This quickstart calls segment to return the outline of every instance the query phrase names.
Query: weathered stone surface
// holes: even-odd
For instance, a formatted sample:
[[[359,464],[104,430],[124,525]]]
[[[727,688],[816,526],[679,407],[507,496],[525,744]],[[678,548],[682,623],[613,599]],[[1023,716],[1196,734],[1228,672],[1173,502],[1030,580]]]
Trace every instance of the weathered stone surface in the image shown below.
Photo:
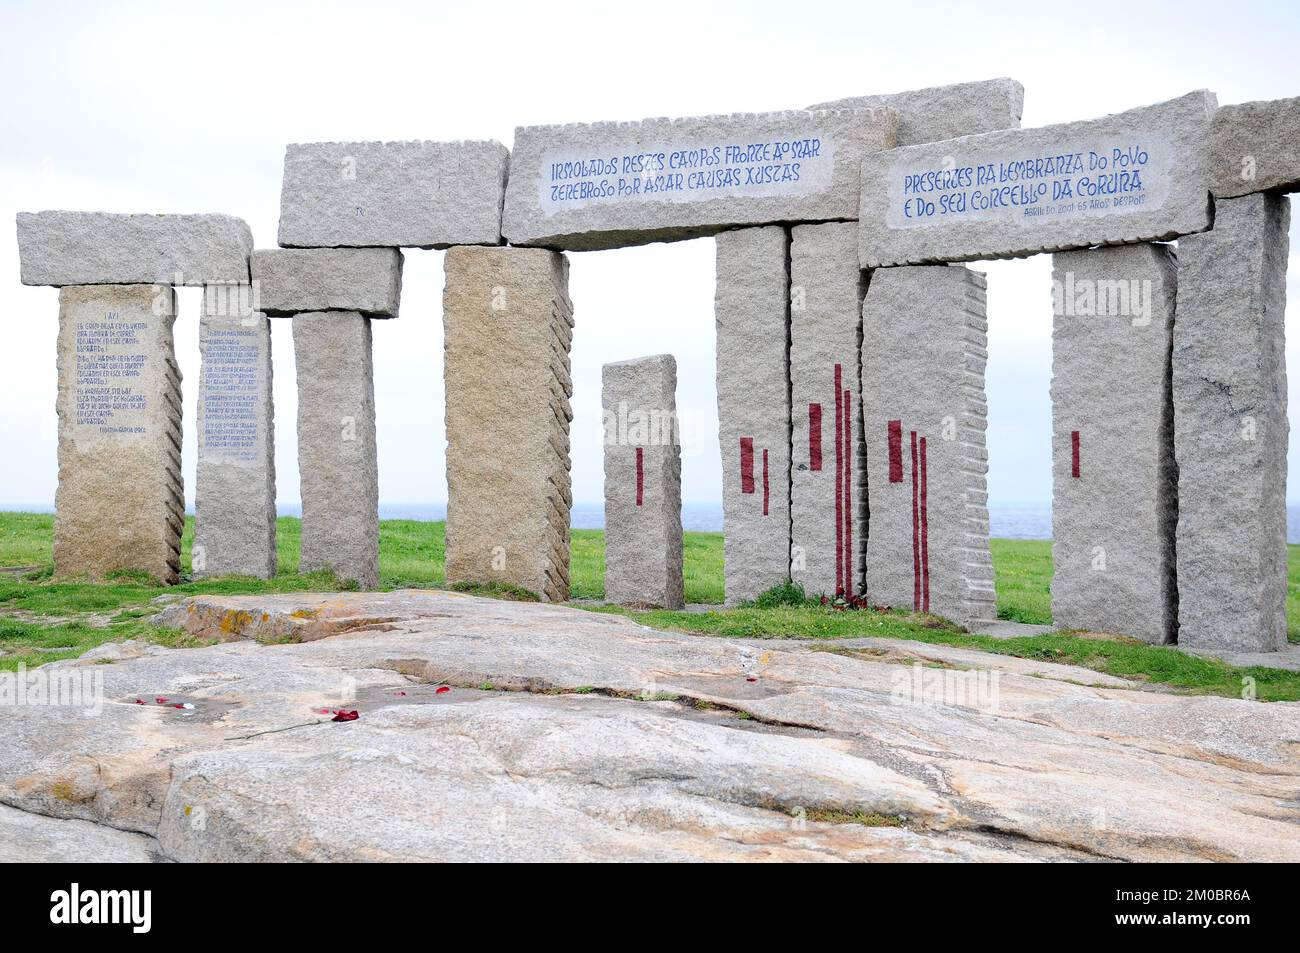
[[[241,219],[219,214],[177,215],[119,214],[97,212],[46,211],[16,215],[22,284],[62,286],[112,284],[201,285],[218,282],[247,283],[249,278],[248,260],[254,246],[251,231]]]
[[[864,155],[862,165],[862,201],[860,215],[860,259],[863,267],[1014,257],[1049,251],[1166,239],[1206,230],[1212,223],[1205,144],[1215,103],[1214,94],[1201,90],[1174,100],[1092,120],[1024,130],[1009,130]]]
[[[995,618],[996,602],[988,539],[985,368],[987,360],[986,282],[983,274],[960,266],[918,266],[878,270],[872,274],[863,304],[862,349],[862,407],[866,445],[870,530],[866,553],[867,597],[874,603],[930,612],[959,621]]]
[[[169,286],[132,285],[128,286],[74,286],[61,289],[58,347],[59,478],[54,537],[54,568],[57,576],[100,578],[119,570],[140,570],[165,583],[177,582],[184,504],[181,464],[182,427],[181,376],[174,353],[175,294]]]
[[[898,114],[885,108],[786,112],[517,128],[502,229],[510,244],[589,250],[710,236],[731,227],[777,222],[847,220],[858,216],[859,189],[858,168],[864,154],[894,147]]]
[[[378,486],[371,322],[357,312],[317,312],[295,315],[293,325],[298,391],[297,421],[302,512],[300,570],[306,572],[329,568],[341,579],[354,579],[364,588],[373,588],[378,583]]]
[[[790,578],[790,398],[788,386],[788,342],[789,328],[788,261],[789,239],[786,229],[775,226],[724,232],[716,238],[717,261],[715,301],[719,432],[723,477],[725,599],[728,604],[749,600]]]
[[[569,443],[571,381],[569,356],[573,330],[573,311],[568,296],[568,260],[561,254],[537,249],[455,247],[445,257],[446,283],[443,296],[448,490],[445,573],[448,582],[502,583],[521,587],[549,601],[565,601],[569,592],[569,534],[571,498]]]
[[[815,105],[809,109],[890,108],[898,112],[897,147],[1019,127],[1022,113],[1024,88],[1017,80],[1000,78],[912,90],[891,94],[856,96]]]
[[[608,602],[678,609],[684,605],[680,440],[676,413],[676,362],[667,354],[605,364],[602,371],[602,400],[604,443],[605,597]]]
[[[288,315],[312,311],[357,311],[369,317],[397,317],[400,299],[403,254],[395,248],[313,248],[309,249],[260,249],[253,252],[250,271],[258,289],[258,307],[267,314]]]
[[[196,597],[169,612],[218,618],[330,614],[383,619],[385,626],[298,645],[265,646],[247,641],[185,651],[121,645],[113,665],[98,665],[106,647],[61,669],[102,671],[107,702],[100,718],[87,718],[76,708],[19,706],[6,716],[6,757],[0,760],[0,801],[28,812],[93,822],[156,837],[163,859],[435,860],[680,859],[932,860],[1059,859],[1295,861],[1300,779],[1290,741],[1300,733],[1300,706],[1156,692],[1081,668],[886,639],[852,640],[840,655],[808,643],[739,641],[654,631],[627,620],[563,607],[489,601],[452,593],[395,592]],[[819,811],[905,816],[898,829],[824,823]],[[918,696],[954,678],[985,685],[984,691]],[[357,721],[333,724],[321,708],[358,710]],[[187,711],[152,704],[159,695],[195,704]],[[363,796],[322,796],[321,791],[365,792]]]
[[[1217,198],[1228,198],[1266,190],[1300,191],[1300,97],[1282,100],[1249,102],[1220,107],[1214,114],[1209,137],[1209,171],[1211,189]]]
[[[1284,326],[1290,209],[1285,196],[1256,194],[1217,202],[1214,230],[1179,242],[1177,317],[1173,333],[1174,446],[1178,467],[1177,563],[1180,647],[1252,652],[1277,651],[1287,647],[1286,463],[1289,437]]]
[[[269,579],[276,574],[276,505],[271,338],[269,320],[263,313],[230,314],[206,295],[199,333],[201,364],[198,402],[195,535],[190,562],[194,576],[237,574]]]
[[[1084,629],[1130,635],[1158,644],[1175,640],[1178,627],[1174,544],[1178,502],[1170,376],[1170,351],[1177,287],[1177,261],[1170,246],[1146,244],[1057,254],[1053,261],[1053,549],[1052,616],[1058,628]]]
[[[495,141],[436,142],[407,141],[399,142],[330,142],[287,145],[285,156],[278,243],[287,247],[367,246],[441,248],[462,244],[498,244],[501,240],[501,214],[509,157],[506,147]]]
[[[862,438],[860,369],[861,311],[864,277],[858,265],[856,222],[795,226],[791,231],[790,349],[791,439],[791,577],[810,595],[861,594],[863,582],[863,557],[867,541],[865,451]]]
[[[19,810],[0,804],[0,863],[149,863],[155,860],[159,852],[158,844],[152,838],[83,821],[58,819]]]

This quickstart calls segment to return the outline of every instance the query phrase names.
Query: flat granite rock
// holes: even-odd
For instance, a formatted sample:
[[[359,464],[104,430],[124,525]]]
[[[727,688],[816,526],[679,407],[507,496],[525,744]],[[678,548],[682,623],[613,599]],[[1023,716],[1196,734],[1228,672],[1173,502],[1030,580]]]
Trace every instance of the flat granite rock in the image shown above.
[[[1214,114],[1209,137],[1209,163],[1210,185],[1216,197],[1227,198],[1269,190],[1292,192],[1300,190],[1300,97],[1282,100],[1249,102],[1220,107]]]
[[[814,105],[808,109],[889,108],[898,112],[897,147],[937,141],[1004,129],[1018,128],[1022,116],[1024,88],[1017,80],[1004,78],[931,87],[891,94],[855,96]]]
[[[22,284],[64,286],[107,284],[115,285],[146,284],[195,286],[220,282],[246,284],[249,280],[249,259],[254,243],[248,226],[238,218],[221,214],[175,215],[121,214],[98,212],[46,211],[16,215]]]
[[[371,619],[371,625],[307,643],[265,645],[246,640],[193,649],[109,646],[50,670],[102,676],[106,703],[95,719],[70,706],[19,706],[6,715],[6,757],[0,760],[0,802],[23,812],[135,832],[166,860],[971,860],[1299,860],[1300,778],[1290,740],[1300,735],[1300,705],[1160,693],[1076,667],[891,639],[853,640],[828,653],[824,644],[738,640],[655,631],[627,619],[565,607],[489,600],[445,591],[192,597],[166,611],[209,619],[193,631],[220,636],[224,618],[246,618],[248,637],[278,616]],[[855,812],[877,813],[900,826],[832,823]],[[982,689],[961,695],[932,694],[959,677]],[[195,705],[188,710],[153,703],[163,695]],[[332,722],[338,707],[360,713],[356,721]]]
[[[52,818],[38,813],[30,813],[0,804],[0,863],[151,863],[159,858],[159,847],[152,838],[81,820]]]
[[[867,154],[863,157],[859,255],[863,268],[1015,257],[1075,248],[1163,240],[1206,230],[1212,223],[1206,143],[1215,106],[1215,96],[1204,89],[1173,100],[1096,119],[1031,129],[1013,129]]]
[[[372,318],[396,318],[399,312],[403,256],[397,248],[312,248],[308,249],[259,249],[252,253],[251,270],[258,296],[258,306],[264,313],[279,316],[318,311],[356,311]]]

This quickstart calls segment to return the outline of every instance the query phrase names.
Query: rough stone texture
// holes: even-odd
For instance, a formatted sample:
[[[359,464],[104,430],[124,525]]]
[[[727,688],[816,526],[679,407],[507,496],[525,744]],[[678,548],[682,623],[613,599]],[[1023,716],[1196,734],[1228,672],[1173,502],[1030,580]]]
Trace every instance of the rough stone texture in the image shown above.
[[[987,361],[986,281],[983,274],[960,266],[916,266],[874,271],[863,303],[862,358],[863,407],[870,528],[866,554],[866,594],[873,603],[934,613],[958,621],[995,618],[996,602],[988,538],[985,368]]]
[[[916,145],[863,156],[860,253],[862,267],[1014,257],[1049,251],[1166,239],[1206,230],[1212,223],[1205,144],[1215,103],[1214,94],[1200,90],[1174,100],[1097,119],[1026,130],[1006,130],[937,143]],[[1107,165],[1091,169],[1093,152]]]
[[[406,141],[398,142],[330,142],[287,145],[285,156],[278,243],[287,247],[366,246],[440,248],[461,244],[499,244],[501,240],[501,214],[509,157],[507,148],[496,141],[438,142]]]
[[[791,230],[790,353],[791,439],[791,577],[810,595],[861,594],[867,533],[865,450],[862,437],[860,360],[863,275],[858,266],[856,222],[797,226]]]
[[[378,581],[378,486],[371,322],[356,312],[318,312],[295,315],[293,325],[298,388],[298,418],[299,463],[302,512],[300,571],[330,569],[341,579],[354,579],[364,588],[374,588]]]
[[[517,128],[502,229],[510,244],[591,250],[707,236],[731,227],[778,222],[856,219],[859,205],[859,166],[864,154],[894,147],[898,116],[890,109],[800,111]]]
[[[182,421],[181,376],[175,357],[172,329],[176,313],[174,292],[168,286],[72,286],[61,289],[58,346],[59,477],[54,535],[54,567],[56,576],[99,578],[117,570],[141,570],[168,584],[178,580],[184,497],[181,470]]]
[[[238,574],[270,579],[276,573],[276,504],[271,336],[268,317],[256,311],[245,315],[229,314],[206,295],[199,335],[201,362],[198,405],[195,534],[191,563],[194,576]]]
[[[1266,190],[1300,191],[1300,97],[1282,100],[1251,102],[1220,107],[1214,114],[1209,137],[1209,171],[1211,189],[1217,198],[1228,198]]]
[[[1017,80],[1000,78],[912,90],[891,94],[856,96],[815,105],[809,109],[888,108],[898,111],[897,147],[1019,127],[1022,113],[1024,88]]]
[[[249,279],[248,260],[254,244],[250,229],[243,221],[232,216],[215,214],[179,215],[119,214],[96,212],[46,211],[16,215],[22,284],[62,286],[112,284],[201,285],[218,282],[246,283]]]
[[[1175,453],[1178,465],[1177,557],[1180,647],[1259,652],[1286,648],[1287,547],[1286,492],[1288,433],[1284,322],[1290,215],[1289,198],[1259,194],[1217,202],[1214,230],[1179,242],[1178,313],[1173,332],[1173,392]]]
[[[305,312],[335,310],[360,312],[368,317],[398,317],[403,258],[400,250],[384,248],[314,248],[310,249],[260,249],[253,252],[251,263],[252,278],[257,283],[259,308],[267,314],[288,315]]]
[[[667,354],[605,364],[602,371],[602,399],[604,442],[605,600],[616,603],[680,609],[684,604],[680,442],[676,413],[676,362]]]
[[[1178,623],[1174,542],[1178,507],[1177,469],[1174,458],[1170,370],[1170,353],[1177,287],[1177,260],[1170,246],[1148,244],[1057,254],[1053,261],[1053,539],[1052,617],[1058,628],[1092,630],[1133,636],[1158,644],[1176,641]]]
[[[1299,860],[1300,778],[1290,740],[1300,735],[1300,705],[1166,694],[1082,668],[890,639],[851,640],[831,654],[810,643],[731,640],[655,631],[628,620],[563,607],[484,600],[453,593],[397,592],[195,597],[170,609],[161,622],[196,615],[247,618],[254,632],[263,617],[343,614],[374,619],[372,627],[305,644],[264,646],[250,640],[182,651],[130,644],[102,647],[59,669],[102,671],[107,701],[101,718],[85,718],[77,708],[19,706],[6,715],[6,757],[0,760],[0,802],[30,812],[155,836],[164,860],[197,860],[966,860],[1292,861]],[[990,679],[998,671],[997,690],[922,702],[910,693],[919,680],[925,693],[940,679]],[[819,811],[904,815],[902,828],[818,821]],[[321,708],[358,710],[357,721],[333,724]],[[185,711],[153,704],[155,695],[194,703]]]
[[[156,841],[144,835],[122,831],[80,820],[57,819],[0,805],[0,863],[149,863],[155,860],[159,850]]]
[[[790,578],[790,401],[788,367],[789,355],[789,234],[776,226],[723,232],[716,239],[717,260],[715,300],[719,433],[723,478],[725,597],[728,604],[751,599]]]
[[[565,601],[569,595],[570,509],[572,504],[569,449],[572,385],[569,356],[573,330],[573,311],[568,295],[568,261],[562,254],[536,249],[456,247],[445,255],[444,327],[448,497],[445,570],[447,582],[499,583],[520,587],[550,601]]]

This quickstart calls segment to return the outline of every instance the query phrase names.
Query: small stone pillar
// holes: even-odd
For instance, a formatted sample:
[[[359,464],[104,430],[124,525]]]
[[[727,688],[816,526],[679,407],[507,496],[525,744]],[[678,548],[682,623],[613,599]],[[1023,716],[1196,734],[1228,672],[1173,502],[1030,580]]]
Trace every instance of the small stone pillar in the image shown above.
[[[874,603],[932,613],[960,622],[996,617],[996,595],[988,540],[985,369],[987,358],[986,282],[984,275],[961,266],[936,265],[889,268],[872,271],[863,306],[862,355],[863,415],[866,437],[870,523],[866,557],[866,595]]]
[[[602,398],[604,432],[605,598],[609,603],[680,610],[684,603],[680,444],[675,405],[676,365],[672,355],[658,355],[603,365]]]
[[[573,328],[572,306],[568,297],[568,260],[563,254],[535,248],[456,246],[445,256],[444,325],[448,501],[445,574],[447,583],[501,583],[525,589],[550,602],[565,601],[569,595],[570,509],[572,505],[569,450],[571,380],[569,355]]]
[[[789,381],[789,236],[782,226],[730,230],[716,236],[717,265],[715,302],[719,431],[723,476],[725,602],[729,605],[751,599],[790,579],[790,404]]]
[[[1093,630],[1137,637],[1156,644],[1175,641],[1177,628],[1174,540],[1177,511],[1177,473],[1174,461],[1170,360],[1178,265],[1170,245],[1138,244],[1060,253],[1053,258],[1053,377],[1051,387],[1053,418],[1053,622],[1060,628]]]
[[[1287,595],[1286,496],[1288,433],[1284,322],[1290,210],[1286,196],[1260,193],[1217,201],[1214,230],[1179,239],[1178,313],[1173,332],[1172,374],[1175,454],[1178,466],[1177,554],[1179,641],[1181,647],[1257,652],[1281,650],[1287,641],[1286,604]]]

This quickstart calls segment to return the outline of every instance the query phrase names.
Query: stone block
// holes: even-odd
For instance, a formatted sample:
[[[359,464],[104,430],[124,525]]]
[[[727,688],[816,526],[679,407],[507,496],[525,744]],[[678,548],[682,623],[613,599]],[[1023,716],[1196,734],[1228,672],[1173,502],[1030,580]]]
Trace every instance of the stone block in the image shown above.
[[[266,314],[279,316],[314,311],[356,311],[372,318],[397,317],[399,309],[403,256],[396,248],[313,248],[309,249],[258,249],[252,255],[251,270],[258,294],[258,307]]]
[[[444,327],[448,502],[446,533],[446,582],[498,583],[523,588],[548,601],[565,601],[569,595],[570,509],[572,504],[569,449],[572,384],[569,355],[573,330],[573,311],[568,296],[568,261],[563,255],[539,249],[454,247],[445,256]]]
[[[1022,113],[1024,89],[1018,81],[1008,78],[990,79],[907,91],[891,94],[855,96],[815,105],[809,109],[886,108],[895,110],[899,115],[897,147],[1019,127]]]
[[[754,598],[770,588],[790,580],[790,404],[788,368],[789,303],[788,234],[783,227],[773,226],[729,231],[718,235],[715,300],[719,434],[723,475],[725,597],[728,605]]]
[[[1031,129],[999,131],[863,156],[860,255],[863,267],[1015,257],[1050,251],[1166,239],[1207,230],[1212,221],[1205,145],[1215,104],[1214,94],[1200,90],[1177,99],[1097,119]]]
[[[460,244],[499,244],[501,240],[501,214],[509,157],[506,147],[495,141],[436,142],[408,141],[400,142],[330,142],[287,145],[284,165],[278,243],[286,247],[401,247],[444,248]]]
[[[1281,100],[1248,102],[1220,107],[1213,116],[1209,139],[1209,169],[1211,190],[1217,198],[1229,198],[1266,190],[1300,191],[1300,97]]]
[[[680,443],[675,404],[676,364],[672,355],[658,355],[603,365],[602,376],[602,400],[604,443],[605,601],[622,604],[680,609],[684,602]]]
[[[810,595],[861,594],[863,559],[867,539],[865,449],[863,444],[860,374],[861,310],[864,276],[858,265],[856,222],[795,226],[791,231],[790,323],[791,463],[791,577]]]
[[[985,369],[987,361],[987,311],[985,275],[960,266],[913,266],[873,271],[863,304],[861,359],[870,526],[866,554],[866,594],[873,603],[931,613],[959,622],[996,617],[996,599],[988,539]]]
[[[61,289],[58,346],[59,477],[54,536],[54,569],[57,577],[101,579],[116,571],[137,570],[168,584],[178,581],[185,504],[181,471],[182,422],[181,377],[174,351],[175,294],[169,286],[69,286]]]
[[[502,229],[510,244],[591,250],[707,236],[737,226],[782,222],[856,219],[858,213],[859,165],[865,154],[894,147],[898,115],[889,109],[790,111],[786,112],[517,128]]]
[[[1177,263],[1171,246],[1145,244],[1060,253],[1053,258],[1053,540],[1052,614],[1057,627],[1123,634],[1157,644],[1175,641],[1177,625],[1174,541],[1178,506],[1170,375],[1170,353],[1177,287]]]
[[[199,332],[201,363],[198,404],[195,533],[191,564],[194,577],[238,574],[270,579],[276,573],[276,505],[270,320],[262,313],[232,314],[206,294]]]
[[[249,277],[248,260],[254,246],[251,231],[241,219],[219,214],[177,215],[119,214],[97,212],[45,211],[16,215],[22,284],[60,286],[111,284],[203,285],[217,282],[248,283]]]
[[[373,589],[378,583],[378,487],[371,321],[357,312],[308,312],[292,318],[297,376],[299,463],[302,510],[300,572],[329,569],[340,579],[357,581],[362,588]]]
[[[1179,242],[1178,311],[1173,333],[1174,448],[1178,466],[1177,573],[1180,647],[1255,652],[1279,651],[1287,645],[1287,595],[1286,496],[1288,425],[1284,326],[1290,209],[1286,196],[1254,194],[1217,202],[1215,229]]]

